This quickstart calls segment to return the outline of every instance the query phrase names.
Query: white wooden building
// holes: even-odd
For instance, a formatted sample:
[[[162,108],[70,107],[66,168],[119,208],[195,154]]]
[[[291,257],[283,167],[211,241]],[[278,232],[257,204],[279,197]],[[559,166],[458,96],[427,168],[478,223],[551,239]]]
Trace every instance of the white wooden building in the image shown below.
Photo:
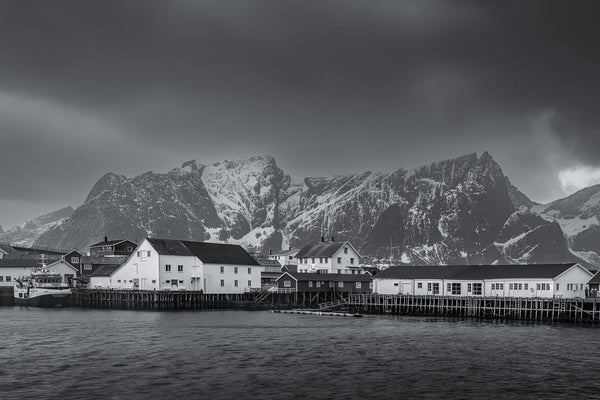
[[[293,265],[297,265],[298,260],[297,260],[296,256],[300,250],[296,249],[289,248],[288,250],[283,250],[269,254],[268,258],[279,262],[280,266]]]
[[[557,297],[568,298],[585,297],[585,289],[593,274],[578,263],[559,264],[462,266],[401,266],[391,267],[373,276],[373,289],[375,293],[384,294],[433,295],[452,296],[523,297],[542,297],[546,298]]]
[[[323,242],[313,243],[305,246],[295,255],[298,261],[297,270],[300,273],[321,273],[360,274],[364,272],[360,266],[360,261],[361,257],[357,250],[347,241],[337,242],[333,241],[329,242],[321,241]]]
[[[122,289],[163,290],[201,290],[205,293],[240,293],[261,289],[261,266],[241,246],[237,245],[165,239],[145,238],[124,264],[108,276],[91,276],[89,286]]]
[[[0,260],[0,286],[14,286],[17,278],[29,276],[34,268],[41,267],[40,258],[4,258]],[[69,283],[72,278],[77,276],[78,270],[63,260],[59,260],[45,267],[61,275],[64,283]]]

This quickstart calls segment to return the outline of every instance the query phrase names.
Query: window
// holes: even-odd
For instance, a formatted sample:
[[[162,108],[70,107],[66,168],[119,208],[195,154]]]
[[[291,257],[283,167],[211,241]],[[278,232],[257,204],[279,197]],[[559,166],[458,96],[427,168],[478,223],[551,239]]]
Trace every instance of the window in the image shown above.
[[[2,276],[0,276],[0,282],[3,282],[4,281],[4,277]]]
[[[481,295],[482,293],[482,284],[480,283],[473,283],[472,288],[472,294],[475,295]]]
[[[427,283],[427,291],[430,292],[432,291],[432,283]]]
[[[234,267],[234,273],[237,274],[238,274],[238,267]]]
[[[372,289],[373,287],[373,282],[369,282],[369,289]]]
[[[287,288],[291,287],[291,280],[284,280],[284,287],[288,287]]]
[[[519,283],[518,286],[518,290],[522,290],[523,288],[523,287],[522,283]]]
[[[132,252],[133,248],[130,246],[128,246],[127,249],[128,252]]]
[[[334,287],[334,282],[333,281],[329,281],[329,286],[330,288]]]
[[[313,281],[308,281],[308,287],[312,288],[313,286]]]
[[[235,280],[234,282],[234,286],[236,287],[240,286],[238,284],[238,280]]]
[[[248,269],[248,274],[251,274],[252,270],[252,269],[250,266]]]
[[[340,274],[342,273],[342,270],[341,269],[337,269],[337,273]]]
[[[293,260],[293,256],[289,256],[289,260]]]
[[[528,283],[524,283],[524,290],[528,290]]]
[[[224,274],[224,266],[221,266],[220,269],[220,273],[223,274]]]
[[[344,250],[344,254],[348,254],[348,247],[345,247]]]
[[[139,251],[136,252],[137,257],[140,257],[141,256],[141,252]]]
[[[185,282],[183,280],[179,280],[179,283],[182,284]]]
[[[152,280],[152,283],[155,284],[156,282],[156,280]]]
[[[252,285],[252,281],[250,280],[248,280],[248,287],[251,287]]]
[[[491,285],[491,290],[496,290],[496,285],[497,284],[493,283]]]
[[[394,283],[394,286],[397,287],[399,286],[399,283]]]
[[[166,272],[170,272],[171,270],[171,265],[167,264],[165,266],[165,270]]]
[[[84,263],[84,270],[92,270],[92,265],[90,263],[86,263],[85,265]]]
[[[354,264],[354,258],[350,258],[350,264]]]
[[[341,257],[337,257],[337,263],[340,264],[341,264],[342,260],[342,258]]]
[[[171,280],[167,280],[164,282],[170,284],[171,282]]]
[[[459,283],[452,283],[451,286],[451,293],[454,295],[460,295],[461,293],[461,284]]]
[[[78,264],[80,260],[79,257],[71,257],[71,263],[74,264]]]
[[[556,289],[558,292],[559,288],[559,283],[556,283]]]
[[[338,287],[341,288],[343,288],[344,284],[344,283],[343,281],[339,281],[338,283]]]
[[[321,282],[320,281],[316,281],[316,287],[319,288],[321,287]]]
[[[323,264],[321,263],[323,263],[323,259],[321,256],[319,259],[319,263]]]
[[[119,283],[121,283],[121,280],[116,281]]]
[[[312,258],[312,262],[314,265],[315,261],[315,258]]]
[[[224,280],[220,280],[220,286],[223,287],[225,286],[225,281]]]
[[[541,289],[541,286],[538,282],[536,285],[536,289],[539,290]]]
[[[432,293],[435,294],[439,294],[440,290],[439,285],[439,283],[433,283],[432,286]]]
[[[513,285],[511,282],[509,285],[509,290],[513,290]]]
[[[361,282],[356,282],[356,288],[359,289],[360,289],[362,285],[361,286]]]
[[[327,256],[325,259],[324,257],[324,262],[327,263],[329,262]]]
[[[422,283],[420,282],[418,283],[417,284],[417,288],[422,289]]]
[[[178,272],[183,272],[183,265],[178,265]]]
[[[469,283],[467,285],[467,292],[471,292],[472,290],[472,285],[473,284]]]

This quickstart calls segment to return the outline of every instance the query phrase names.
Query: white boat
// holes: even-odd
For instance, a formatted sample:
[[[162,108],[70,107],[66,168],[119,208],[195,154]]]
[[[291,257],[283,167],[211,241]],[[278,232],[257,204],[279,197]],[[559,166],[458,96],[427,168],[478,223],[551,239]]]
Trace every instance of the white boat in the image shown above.
[[[23,277],[16,280],[14,291],[14,300],[16,305],[43,307],[68,307],[70,303],[72,291],[70,286],[62,281],[62,276],[55,271],[51,270],[46,267],[44,258],[42,255],[41,266],[34,269],[29,277]]]

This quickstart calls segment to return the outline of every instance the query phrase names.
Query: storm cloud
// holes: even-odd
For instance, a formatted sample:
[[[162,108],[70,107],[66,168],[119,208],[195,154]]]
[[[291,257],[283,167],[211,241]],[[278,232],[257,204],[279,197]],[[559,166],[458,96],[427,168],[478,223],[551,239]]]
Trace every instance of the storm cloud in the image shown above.
[[[600,97],[598,2],[532,1],[528,2],[446,1],[81,1],[0,1],[0,168],[5,178],[0,190],[0,221],[5,227],[59,205],[78,205],[97,178],[109,171],[131,175],[150,170],[168,170],[193,157],[204,163],[259,154],[272,154],[287,173],[297,176],[406,168],[467,153],[488,150],[501,165],[513,183],[535,200],[547,201],[565,194],[558,175],[569,168],[600,168],[600,116],[596,110]],[[28,204],[29,215],[14,204]]]

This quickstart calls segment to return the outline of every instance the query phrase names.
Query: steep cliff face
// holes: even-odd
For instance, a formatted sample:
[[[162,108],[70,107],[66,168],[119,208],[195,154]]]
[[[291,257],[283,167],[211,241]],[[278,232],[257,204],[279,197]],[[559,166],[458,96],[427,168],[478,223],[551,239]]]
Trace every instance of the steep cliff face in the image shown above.
[[[279,168],[272,157],[255,157],[206,165],[193,161],[185,162],[182,167],[163,174],[149,172],[133,178],[108,173],[94,185],[83,205],[61,224],[41,235],[36,244],[60,247],[84,247],[106,236],[139,240],[146,236],[240,243],[252,249],[265,250],[291,246],[298,247],[323,236],[352,241],[367,259],[384,261],[392,257],[394,261],[413,264],[462,264],[469,263],[570,261],[575,257],[569,250],[559,224],[525,210],[536,206],[512,185],[489,154],[471,154],[410,170],[401,169],[383,173],[368,172],[330,177],[308,177],[295,183]],[[590,247],[590,239],[582,238],[578,243]]]

